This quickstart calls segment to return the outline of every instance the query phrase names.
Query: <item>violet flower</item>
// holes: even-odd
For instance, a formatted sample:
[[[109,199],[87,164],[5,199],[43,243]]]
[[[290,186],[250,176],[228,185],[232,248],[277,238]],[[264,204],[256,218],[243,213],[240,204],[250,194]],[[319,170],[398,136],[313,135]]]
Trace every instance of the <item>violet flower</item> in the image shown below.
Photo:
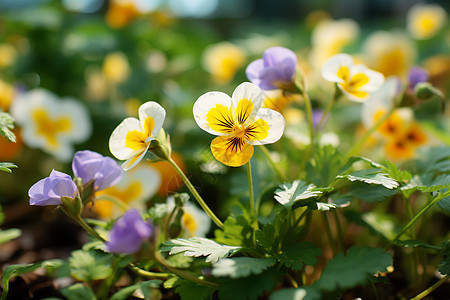
[[[413,90],[418,83],[428,81],[429,77],[429,73],[424,69],[420,67],[416,66],[415,66],[410,69],[410,70],[408,74],[408,81],[409,81],[408,85],[408,89]]]
[[[270,90],[289,87],[293,84],[297,63],[297,58],[294,52],[284,47],[273,47],[266,50],[263,54],[263,58],[256,60],[249,64],[246,70],[246,74],[249,80],[264,90]]]
[[[119,254],[131,254],[137,252],[140,248],[143,241],[151,237],[153,233],[153,226],[142,219],[139,213],[136,209],[128,210],[119,220],[118,218],[110,232],[109,240],[106,244],[106,248],[108,252]]]
[[[52,170],[50,176],[45,178],[41,180],[36,183],[29,189],[28,194],[30,198],[30,205],[36,205],[40,206],[45,205],[61,205],[61,197],[65,197],[74,198],[78,195],[77,187],[70,176],[64,173],[58,171]]]
[[[75,177],[80,177],[84,184],[94,180],[94,190],[97,191],[105,189],[118,183],[122,176],[122,170],[115,160],[109,157],[105,157],[95,152],[87,150],[76,152],[73,159],[72,166],[73,172]]]

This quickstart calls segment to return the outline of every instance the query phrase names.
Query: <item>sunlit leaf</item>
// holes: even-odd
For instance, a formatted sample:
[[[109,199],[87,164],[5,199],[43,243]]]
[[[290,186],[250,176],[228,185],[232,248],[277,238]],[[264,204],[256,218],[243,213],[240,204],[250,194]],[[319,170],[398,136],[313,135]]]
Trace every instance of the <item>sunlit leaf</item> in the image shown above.
[[[15,164],[7,162],[0,162],[0,170],[5,172],[12,173],[11,167],[12,168],[17,168],[17,166]]]
[[[112,264],[112,255],[98,251],[91,250],[86,252],[81,250],[76,250],[78,251],[74,251],[69,259],[71,270],[71,275],[75,278],[81,281],[89,281],[103,279],[111,275],[113,271],[111,264]]]
[[[312,198],[322,194],[322,191],[318,190],[314,190],[315,185],[311,184],[306,184],[305,182],[298,180],[293,181],[295,182],[289,183],[285,183],[279,186],[281,187],[275,191],[275,198],[278,202],[286,207],[290,207],[295,202],[301,200]]]
[[[97,299],[94,293],[90,287],[85,286],[81,283],[77,283],[73,285],[68,287],[61,290],[61,293],[69,300],[97,300]]]
[[[16,238],[20,236],[21,235],[21,231],[20,229],[12,228],[13,229],[1,230],[0,231],[0,244],[1,244]]]
[[[398,182],[388,176],[388,174],[382,173],[380,172],[381,170],[377,168],[372,168],[367,170],[361,170],[355,171],[349,174],[342,175],[338,175],[337,178],[346,178],[351,181],[360,181],[365,182],[369,184],[375,184],[382,185],[390,190],[399,186]]]
[[[0,134],[11,142],[16,142],[16,137],[12,131],[10,130],[14,128],[14,120],[12,116],[8,113],[4,112],[0,112]]]
[[[385,169],[391,178],[392,178],[398,181],[405,181],[410,180],[412,176],[411,173],[406,170],[401,170],[393,163],[387,160],[385,161],[386,167]]]
[[[185,256],[199,257],[200,256],[206,256],[206,262],[216,263],[219,259],[227,257],[233,254],[238,251],[242,247],[223,245],[211,240],[206,238],[196,237],[185,239],[184,238],[174,239],[164,242],[161,251],[164,252],[169,251],[170,255],[184,252]]]
[[[112,300],[123,300],[128,299],[128,297],[138,289],[142,289],[140,290],[152,288],[157,288],[161,285],[162,281],[160,280],[148,280],[150,281],[146,281],[131,285],[128,286],[123,288],[119,291],[112,295],[109,299]]]
[[[276,262],[274,258],[262,258],[240,257],[235,258],[228,258],[222,259],[213,265],[212,273],[214,276],[221,277],[239,278],[248,276],[251,274],[259,274],[271,266]]]

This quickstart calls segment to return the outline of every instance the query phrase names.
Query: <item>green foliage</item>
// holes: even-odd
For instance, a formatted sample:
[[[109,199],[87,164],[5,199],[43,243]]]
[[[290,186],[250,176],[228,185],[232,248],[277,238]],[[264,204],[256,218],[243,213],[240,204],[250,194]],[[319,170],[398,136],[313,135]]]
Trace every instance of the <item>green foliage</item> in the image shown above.
[[[0,170],[5,172],[12,173],[11,167],[12,168],[17,168],[17,166],[15,164],[7,162],[0,162]]]
[[[304,265],[315,265],[317,262],[317,257],[321,255],[322,251],[318,248],[311,242],[307,241],[304,241],[291,244],[283,248],[281,253],[276,256],[276,260],[277,259],[288,267],[295,270],[301,270]]]
[[[395,240],[395,244],[399,246],[408,247],[421,247],[436,250],[442,250],[442,248],[441,246],[437,246],[431,245],[422,241],[416,240],[406,240],[398,241],[400,240]]]
[[[354,182],[351,187],[351,191],[350,195],[355,198],[360,199],[366,202],[371,203],[380,202],[385,200],[389,198],[398,193],[398,189],[389,189],[382,185],[376,184],[370,184],[363,182]]]
[[[301,288],[297,288],[281,289],[276,291],[270,295],[269,300],[320,300],[321,296],[320,291],[319,291],[312,286],[302,286]]]
[[[263,226],[262,230],[258,230],[255,232],[255,236],[257,244],[261,246],[267,253],[273,253],[274,249],[277,245],[277,241],[278,237],[275,231],[275,227],[270,223],[268,223]]]
[[[5,300],[9,290],[9,281],[13,278],[22,274],[28,273],[42,267],[46,268],[50,268],[50,269],[59,267],[61,264],[60,260],[54,259],[56,260],[50,260],[36,263],[28,264],[22,264],[10,265],[5,268],[2,275],[3,291],[1,300]]]
[[[164,242],[161,251],[166,253],[168,250],[170,255],[184,252],[185,256],[199,257],[200,256],[206,256],[206,262],[216,263],[219,259],[227,257],[232,255],[242,248],[240,247],[223,245],[209,239],[205,238],[195,237],[185,239],[184,238],[174,239]]]
[[[0,135],[1,135],[11,142],[16,142],[16,138],[14,134],[14,133],[10,130],[14,128],[14,120],[12,116],[8,113],[4,112],[0,112]]]
[[[438,191],[442,189],[450,187],[450,175],[445,174],[435,177],[430,173],[425,173],[423,174],[414,176],[407,185],[401,187],[401,190],[407,191],[411,193],[415,191],[427,192],[431,192]]]
[[[277,282],[277,275],[272,267],[259,274],[255,275],[251,275],[247,277],[242,278],[234,279],[225,278],[219,281],[220,284],[219,289],[219,299],[228,300],[251,300],[258,299],[258,297],[262,296],[264,292],[273,290]]]
[[[0,228],[0,244],[2,244],[18,237],[21,235],[21,231],[20,229],[12,228],[14,229],[1,230]]]
[[[275,192],[275,199],[286,208],[290,208],[294,202],[320,196],[323,192],[319,190],[315,190],[315,186],[312,184],[307,185],[304,181],[296,180],[291,183],[285,183],[281,185]]]
[[[86,287],[81,283],[77,283],[73,285],[65,288],[61,290],[61,293],[69,300],[97,300],[97,299],[94,293],[90,287]]]
[[[92,250],[86,252],[82,250],[74,251],[69,259],[71,270],[71,276],[81,281],[90,281],[95,280],[104,279],[111,275],[113,271],[111,264],[112,264],[112,257],[110,254],[98,251]]]
[[[443,250],[442,251],[442,259],[438,266],[438,270],[442,275],[446,275],[450,273],[450,241],[446,241],[442,246]]]
[[[240,257],[234,258],[228,258],[222,259],[213,265],[212,273],[214,276],[221,277],[240,278],[249,276],[251,274],[259,274],[271,266],[276,262],[274,258],[262,258]]]
[[[386,174],[381,172],[382,170],[378,168],[371,168],[371,169],[355,171],[349,174],[341,175],[337,176],[337,178],[345,178],[351,181],[361,181],[370,184],[374,184],[381,185],[388,189],[394,189],[400,185],[395,180],[391,178]]]
[[[202,300],[211,299],[211,296],[215,289],[211,287],[203,285],[198,284],[191,281],[180,278],[176,278],[172,284],[172,287],[175,287],[175,292],[180,295],[181,299],[192,300]]]
[[[401,170],[393,163],[387,160],[385,162],[386,168],[385,166],[385,171],[387,172],[389,176],[399,182],[402,182],[410,180],[412,177],[411,173],[409,171],[405,170]]]
[[[339,173],[341,166],[342,162],[342,156],[337,150],[337,149],[329,145],[322,148],[316,149],[311,160],[307,163],[306,173],[309,180],[317,186],[322,187],[328,186],[333,182],[335,178]]]
[[[252,233],[252,229],[247,218],[243,214],[236,217],[230,216],[226,219],[224,223],[224,230],[216,230],[215,234],[217,242],[225,244],[232,246],[244,246],[252,244],[251,239]]]
[[[386,271],[386,268],[392,264],[392,258],[391,254],[384,252],[383,249],[378,248],[360,247],[353,247],[348,250],[346,256],[342,253],[337,254],[327,265],[323,271],[321,277],[317,283],[315,283],[319,289],[326,291],[345,290],[356,286],[366,284],[371,276],[377,273]]]
[[[112,300],[126,300],[132,293],[138,289],[142,290],[144,294],[149,294],[146,290],[153,288],[157,288],[161,285],[162,281],[160,280],[151,280],[147,281],[141,282],[135,284],[125,287],[111,296],[109,299]]]

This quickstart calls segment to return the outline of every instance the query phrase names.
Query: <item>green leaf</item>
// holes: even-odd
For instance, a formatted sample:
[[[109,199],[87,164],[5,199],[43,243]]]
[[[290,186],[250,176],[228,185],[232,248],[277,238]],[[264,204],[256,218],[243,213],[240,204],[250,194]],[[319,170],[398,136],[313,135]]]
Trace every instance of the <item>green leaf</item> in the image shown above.
[[[223,230],[216,230],[215,234],[217,242],[233,246],[239,246],[252,245],[252,234],[253,230],[250,224],[248,219],[242,215],[240,215],[235,218],[233,216],[229,216],[225,221]]]
[[[317,149],[314,153],[312,159],[307,163],[306,173],[308,177],[308,181],[310,181],[317,186],[323,187],[328,186],[333,182],[335,178],[340,172],[339,172],[341,165],[342,156],[337,150],[337,149],[329,145],[322,148]]]
[[[448,197],[446,197],[441,200],[437,203],[441,209],[448,213],[450,213],[450,196]]]
[[[398,193],[398,189],[390,189],[386,188],[382,185],[378,185],[368,184],[364,182],[356,182],[351,185],[351,195],[355,198],[360,199],[366,202],[371,203],[380,202],[385,200],[389,198]]]
[[[391,178],[401,182],[410,180],[412,177],[411,173],[406,170],[401,170],[393,163],[387,160],[385,160],[385,164],[386,164],[385,170]]]
[[[343,212],[345,217],[350,221],[360,226],[367,228],[371,234],[376,235],[382,238],[387,241],[393,239],[396,234],[396,224],[393,220],[391,215],[384,214],[373,212],[364,213],[364,214],[354,210],[345,210]]]
[[[442,248],[441,246],[437,246],[431,245],[421,241],[417,240],[396,240],[394,241],[396,245],[406,247],[420,247],[432,249],[437,250],[441,250]]]
[[[0,112],[0,134],[11,142],[16,142],[16,138],[14,134],[14,133],[10,130],[14,128],[14,120],[12,116],[8,113],[4,112]]]
[[[98,299],[95,296],[95,295],[91,289],[87,287],[80,283],[77,283],[73,285],[68,287],[61,290],[61,293],[69,300],[94,300]]]
[[[385,250],[378,248],[360,247],[353,247],[348,250],[346,256],[342,253],[337,254],[327,265],[323,271],[321,277],[317,283],[317,286],[322,290],[328,291],[343,290],[367,283],[370,277],[377,273],[386,271],[386,268],[392,264],[392,255],[383,251]]]
[[[71,270],[71,276],[81,281],[90,281],[95,280],[104,279],[111,275],[113,270],[111,266],[112,261],[112,257],[110,254],[98,251],[92,250],[86,252],[82,250],[74,251],[69,259]]]
[[[443,243],[443,249],[442,254],[443,258],[439,264],[438,266],[438,270],[442,275],[446,275],[450,273],[450,241],[447,241]]]
[[[317,262],[317,257],[321,255],[322,251],[318,248],[311,242],[307,241],[302,241],[282,248],[282,252],[276,256],[276,259],[283,263],[288,267],[295,270],[300,270],[303,268],[304,264],[309,265],[315,265]]]
[[[380,169],[376,168],[371,168],[371,169],[355,171],[349,174],[342,175],[338,175],[337,178],[345,178],[351,181],[360,181],[365,182],[369,184],[375,184],[382,185],[390,190],[399,186],[398,182],[388,176],[388,174],[382,173]]]
[[[128,298],[132,293],[138,289],[142,289],[140,290],[152,288],[157,288],[161,285],[162,281],[160,280],[148,280],[150,281],[146,281],[135,284],[124,288],[112,295],[109,299],[112,300],[124,300]]]
[[[259,274],[274,264],[276,260],[272,258],[262,258],[240,257],[235,258],[228,258],[222,259],[213,265],[212,273],[214,276],[221,277],[239,278],[248,276],[251,274]]]
[[[276,291],[269,296],[269,300],[319,300],[321,299],[321,295],[320,291],[319,291],[312,286],[302,286],[301,288],[297,288],[281,289]]]
[[[450,187],[450,175],[445,175],[445,174],[435,177],[429,173],[424,173],[426,174],[417,175],[412,178],[408,184],[399,189],[411,192],[418,190],[422,192],[432,192],[440,190],[445,188]]]
[[[257,275],[250,275],[250,276],[237,279],[228,278],[220,280],[219,291],[219,299],[226,300],[250,300],[257,299],[262,296],[264,292],[273,290],[278,282],[276,274],[272,267],[267,270]]]
[[[206,256],[206,262],[216,263],[219,259],[227,257],[232,255],[236,252],[241,249],[241,247],[233,246],[223,245],[211,240],[206,238],[196,237],[186,239],[182,238],[169,240],[163,243],[163,247],[161,248],[161,252],[169,251],[170,255],[184,252],[184,256],[194,256],[192,257]]]
[[[12,168],[17,168],[17,166],[15,164],[7,162],[0,162],[0,170],[5,172],[12,173],[11,167]]]
[[[18,237],[21,235],[21,231],[22,230],[13,228],[13,229],[4,230],[0,230],[0,244],[2,244]]]
[[[40,262],[29,264],[22,264],[10,265],[5,268],[2,275],[3,291],[1,300],[5,300],[9,290],[9,281],[13,278],[22,274],[31,272],[41,267],[51,267],[56,264],[60,264],[60,260],[49,260],[47,261]]]
[[[322,191],[318,190],[314,190],[316,185],[311,184],[307,185],[304,181],[296,180],[291,183],[285,183],[279,186],[281,187],[275,191],[275,199],[281,204],[287,208],[291,207],[293,203],[297,201],[311,198],[316,197],[322,194]]]
[[[275,243],[274,243],[277,236],[275,232],[275,227],[270,223],[268,223],[263,226],[262,230],[258,230],[255,232],[255,236],[257,244],[261,246],[266,252],[271,253]]]
[[[194,282],[180,278],[178,278],[173,282],[173,287],[175,287],[175,292],[179,295],[181,299],[192,300],[202,300],[211,299],[211,296],[215,289],[211,287],[194,283]]]

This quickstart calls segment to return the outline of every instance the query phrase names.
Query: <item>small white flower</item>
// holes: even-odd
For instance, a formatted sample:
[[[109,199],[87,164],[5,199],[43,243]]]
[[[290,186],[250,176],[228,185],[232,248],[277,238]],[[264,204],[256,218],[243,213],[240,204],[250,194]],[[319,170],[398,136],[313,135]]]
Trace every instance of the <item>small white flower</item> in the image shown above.
[[[345,95],[351,100],[358,102],[363,102],[369,97],[370,93],[379,89],[384,81],[384,76],[380,73],[370,69],[361,64],[354,65],[353,59],[350,55],[344,54],[339,54],[332,57],[327,61],[325,63],[322,68],[322,76],[326,81],[335,82]]]
[[[407,28],[413,37],[417,39],[427,39],[432,37],[446,24],[447,14],[444,8],[436,4],[420,4],[420,3],[413,6],[409,11],[407,17]]]
[[[166,112],[158,103],[152,101],[142,104],[139,108],[139,120],[132,117],[127,118],[121,122],[111,135],[109,142],[109,147],[112,154],[119,160],[127,160],[122,164],[122,168],[126,171],[134,167],[141,161],[148,149],[152,140],[154,140],[162,127],[165,117]]]
[[[186,237],[205,237],[209,231],[211,224],[211,220],[207,214],[202,210],[196,206],[192,202],[188,201],[183,208],[184,213],[182,217],[181,222],[183,226],[186,230]],[[174,209],[175,205],[173,196],[167,197],[167,209],[169,213]]]
[[[53,155],[58,159],[62,161],[68,161],[72,158],[73,152],[73,148],[72,143],[80,143],[86,141],[91,134],[91,121],[85,107],[76,100],[72,98],[63,98],[59,99],[55,94],[43,89],[36,89],[25,93],[20,94],[15,98],[11,108],[11,113],[17,122],[22,128],[22,137],[26,145],[33,148],[39,148],[48,153]]]

